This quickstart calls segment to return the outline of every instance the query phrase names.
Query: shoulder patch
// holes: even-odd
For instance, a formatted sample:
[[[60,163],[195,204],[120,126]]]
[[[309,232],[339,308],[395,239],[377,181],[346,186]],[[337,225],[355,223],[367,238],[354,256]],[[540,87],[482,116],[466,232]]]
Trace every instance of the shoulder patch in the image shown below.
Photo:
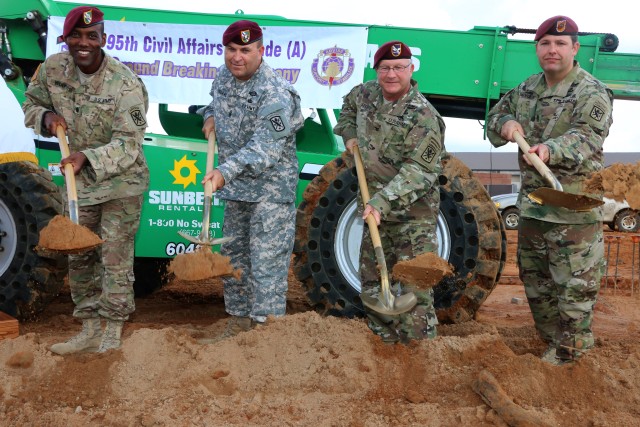
[[[432,163],[439,150],[438,149],[438,145],[437,145],[434,140],[430,141],[426,148],[421,155],[421,158],[428,163]]]
[[[590,113],[590,117],[599,122],[603,120],[604,114],[604,110],[597,105],[594,105]]]
[[[145,116],[143,109],[141,105],[137,105],[132,107],[128,110],[131,117],[136,126],[141,127],[146,126],[147,124]]]
[[[412,158],[415,162],[425,167],[430,168],[437,164],[440,158],[440,154],[442,150],[441,145],[432,135],[423,141],[417,148]]]
[[[603,129],[609,125],[608,123],[611,113],[611,105],[604,97],[596,95],[597,96],[591,96],[584,108],[582,115],[584,120],[591,126],[598,129]]]
[[[275,132],[280,132],[285,131],[286,127],[280,115],[277,115],[269,117],[269,120]]]

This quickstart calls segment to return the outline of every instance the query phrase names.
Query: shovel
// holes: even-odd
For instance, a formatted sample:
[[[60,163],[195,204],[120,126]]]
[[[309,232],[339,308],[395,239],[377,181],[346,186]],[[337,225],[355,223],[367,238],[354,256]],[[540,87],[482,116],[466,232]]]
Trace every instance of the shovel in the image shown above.
[[[69,163],[64,166],[64,174],[67,193],[70,225],[63,216],[56,217],[41,231],[40,240],[41,245],[35,248],[43,253],[50,252],[64,254],[80,254],[92,250],[101,245],[104,241],[89,229],[79,224],[79,216],[77,190],[73,165]],[[62,158],[70,157],[70,151],[65,132],[63,126],[58,126],[56,132],[59,143]],[[59,246],[61,237],[65,240],[64,245]],[[84,246],[72,247],[76,244],[81,244]]]
[[[212,238],[209,235],[210,215],[212,194],[213,192],[212,183],[208,180],[204,185],[204,202],[202,228],[200,233],[197,238],[181,231],[177,232],[180,236],[193,243],[203,246],[211,246],[224,243],[232,240],[232,237]],[[215,149],[215,133],[213,129],[209,134],[208,141],[206,164],[206,170],[205,174],[213,170],[213,166]]]
[[[69,163],[64,166],[65,183],[67,190],[69,213],[70,220],[75,224],[79,224],[79,217],[78,206],[77,191],[73,166],[73,165]],[[56,130],[61,152],[62,158],[70,157],[70,151],[63,126],[58,126]]]
[[[369,228],[374,248],[376,258],[381,278],[381,293],[380,298],[374,298],[365,294],[361,294],[360,296],[364,305],[370,309],[376,312],[387,315],[397,315],[411,310],[417,304],[417,299],[414,293],[408,293],[397,297],[393,295],[390,288],[388,272],[385,258],[380,236],[375,218],[371,214],[366,217],[366,221]],[[368,188],[364,172],[364,167],[358,146],[356,144],[353,148],[359,186],[363,202],[365,208],[370,199]]]
[[[529,199],[538,204],[565,208],[576,211],[588,211],[604,204],[602,200],[583,195],[568,193],[564,192],[561,184],[542,160],[536,155],[529,152],[530,147],[521,134],[516,131],[514,137],[519,147],[523,152],[525,156],[542,176],[553,188],[542,187],[537,189],[528,195]]]

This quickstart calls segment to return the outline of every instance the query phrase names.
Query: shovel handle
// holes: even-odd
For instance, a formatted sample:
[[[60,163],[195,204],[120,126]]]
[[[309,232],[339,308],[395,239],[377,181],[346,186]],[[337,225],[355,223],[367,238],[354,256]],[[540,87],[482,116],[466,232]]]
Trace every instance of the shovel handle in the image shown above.
[[[65,182],[66,184],[69,207],[69,213],[71,221],[77,225],[79,222],[78,211],[77,192],[74,169],[72,164],[68,163],[64,167]],[[65,132],[63,126],[58,126],[56,129],[57,137],[59,142],[62,158],[70,157],[70,151]]]
[[[356,144],[353,148],[358,181],[363,203],[366,206],[370,199],[368,188],[364,171],[364,167],[359,149]],[[377,223],[373,215],[367,215],[366,221],[370,229],[372,239],[374,246],[382,246],[380,237],[377,226]]]
[[[203,212],[203,221],[201,235],[201,239],[209,241],[209,227],[210,209],[213,190],[213,185],[210,180],[204,183],[204,202],[205,204]],[[208,139],[206,163],[206,173],[213,171],[214,157],[216,149],[216,142],[215,131],[213,128],[208,135]]]
[[[563,188],[560,182],[553,174],[545,163],[535,154],[529,153],[530,147],[522,135],[518,131],[514,131],[513,136],[520,149],[535,168],[549,184],[554,189],[562,192]]]
[[[366,218],[367,225],[368,225],[372,241],[380,269],[381,279],[381,292],[384,303],[391,310],[394,306],[394,302],[395,298],[391,292],[390,287],[387,268],[377,223],[373,215],[369,214]],[[359,186],[364,206],[366,206],[370,199],[369,193],[364,171],[364,166],[358,146],[354,145],[352,149],[354,156]]]

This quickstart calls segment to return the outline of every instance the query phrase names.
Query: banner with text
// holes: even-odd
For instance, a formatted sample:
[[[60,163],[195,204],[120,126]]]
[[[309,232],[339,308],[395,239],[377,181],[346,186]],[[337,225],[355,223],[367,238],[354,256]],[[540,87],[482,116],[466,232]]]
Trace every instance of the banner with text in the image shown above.
[[[211,83],[224,63],[224,48],[221,41],[223,33],[227,26],[147,23],[119,21],[105,21],[106,44],[104,50],[130,67],[142,78],[150,95],[150,102],[173,104],[200,105],[209,103]],[[367,27],[304,27],[270,26],[263,29],[265,51],[264,60],[279,74],[293,85],[300,94],[303,107],[332,109],[342,107],[342,98],[353,87],[362,82],[366,63],[367,41]],[[56,39],[62,32],[65,17],[50,17],[46,54],[51,55],[68,49],[65,43],[57,44]]]

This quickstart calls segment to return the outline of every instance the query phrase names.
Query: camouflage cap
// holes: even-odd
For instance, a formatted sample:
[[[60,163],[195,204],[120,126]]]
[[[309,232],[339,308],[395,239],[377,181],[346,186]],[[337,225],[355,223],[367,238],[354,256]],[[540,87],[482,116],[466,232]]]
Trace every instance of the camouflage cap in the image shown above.
[[[261,27],[255,22],[247,20],[240,20],[230,25],[223,34],[222,43],[225,46],[232,42],[241,45],[248,45],[262,39],[263,36]]]
[[[578,31],[578,26],[571,18],[562,15],[558,15],[545,20],[537,29],[534,40],[537,41],[541,39],[545,35],[577,35]]]
[[[57,38],[57,42],[60,43],[64,41],[71,33],[76,28],[87,28],[104,22],[104,14],[100,9],[94,6],[78,6],[80,7],[73,8],[66,16],[63,28],[63,34]]]
[[[377,68],[378,64],[381,60],[390,59],[410,59],[412,56],[411,50],[407,45],[400,41],[391,41],[382,45],[376,52],[374,56],[374,60],[373,69]]]

